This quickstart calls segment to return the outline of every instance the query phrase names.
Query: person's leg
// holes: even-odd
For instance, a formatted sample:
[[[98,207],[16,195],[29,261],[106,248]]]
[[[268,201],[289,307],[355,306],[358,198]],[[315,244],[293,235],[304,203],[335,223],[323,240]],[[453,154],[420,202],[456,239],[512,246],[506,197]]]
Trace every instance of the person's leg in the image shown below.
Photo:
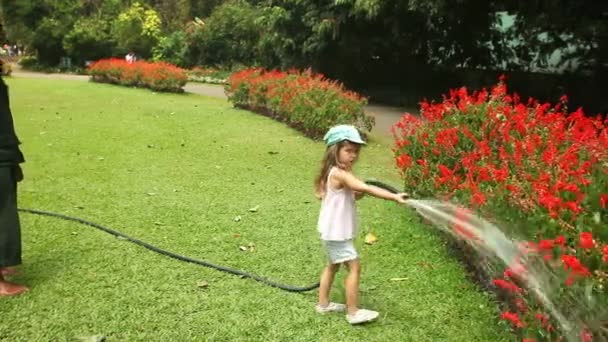
[[[321,276],[319,290],[318,305],[325,307],[330,303],[329,297],[331,288],[337,272],[339,270],[340,264],[330,264],[325,267]]]
[[[0,268],[0,275],[2,275],[4,277],[8,277],[16,275],[20,274],[19,273],[15,268],[11,267],[2,267],[4,268]]]
[[[346,293],[346,299],[347,313],[352,315],[358,311],[358,297],[359,291],[360,269],[360,263],[359,259],[356,259],[345,262],[345,264],[348,269],[348,274],[344,281]]]
[[[3,276],[0,275],[0,296],[13,296],[21,294],[27,291],[29,289],[25,286],[13,283],[5,280]]]
[[[17,208],[17,194],[16,181],[11,167],[0,167],[0,268],[5,269],[7,267],[21,264],[21,241],[20,226]],[[3,273],[8,271],[4,271],[0,273],[0,295],[6,296],[19,294],[26,291],[26,287],[5,281]]]

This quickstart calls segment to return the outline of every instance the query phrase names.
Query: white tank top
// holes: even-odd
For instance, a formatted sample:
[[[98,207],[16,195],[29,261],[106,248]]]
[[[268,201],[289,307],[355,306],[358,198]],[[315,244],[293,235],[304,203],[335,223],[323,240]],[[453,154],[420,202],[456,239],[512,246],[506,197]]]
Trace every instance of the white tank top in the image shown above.
[[[338,189],[332,189],[330,182],[330,178],[332,174],[336,169],[334,166],[329,173],[326,182],[326,192],[321,204],[321,208],[318,223],[318,229],[322,240],[346,240],[353,239],[356,233],[357,227],[357,220],[354,194],[352,190],[345,187]]]

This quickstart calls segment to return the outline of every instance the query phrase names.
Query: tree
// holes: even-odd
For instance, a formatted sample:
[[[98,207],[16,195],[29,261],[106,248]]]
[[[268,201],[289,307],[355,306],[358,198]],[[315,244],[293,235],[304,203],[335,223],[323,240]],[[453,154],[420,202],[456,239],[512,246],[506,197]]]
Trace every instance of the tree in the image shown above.
[[[192,21],[188,29],[188,38],[190,49],[191,63],[200,65],[209,64],[224,65],[228,66],[241,63],[250,65],[256,63],[256,48],[259,38],[260,27],[255,20],[259,17],[259,9],[243,1],[238,0],[225,3],[218,7],[208,19]]]
[[[544,0],[522,1],[513,0],[499,3],[494,8],[504,10],[515,16],[515,22],[513,27],[508,33],[511,40],[518,39],[524,43],[512,50],[511,58],[520,60],[522,65],[529,65],[546,66],[552,54],[559,49],[562,53],[562,57],[558,64],[562,66],[569,66],[571,71],[591,74],[598,72],[605,73],[608,68],[608,2],[604,1]]]
[[[113,25],[113,34],[117,42],[117,52],[123,54],[132,51],[145,58],[150,57],[152,48],[157,44],[161,34],[161,21],[156,11],[143,5],[138,2],[134,2],[128,9],[119,14]]]
[[[190,20],[191,8],[192,3],[197,1],[185,0],[152,0],[148,3],[153,7],[160,17],[163,25],[163,32],[173,32],[183,27],[184,23]]]
[[[187,67],[191,65],[188,59],[188,53],[189,49],[187,41],[188,37],[184,31],[178,30],[160,39],[159,43],[153,49],[153,60],[160,61],[165,61],[181,67]]]
[[[191,0],[190,7],[190,18],[206,18],[210,16],[215,8],[228,1],[225,0]]]
[[[86,17],[78,20],[74,25],[72,29],[63,39],[63,46],[69,56],[73,57],[76,64],[82,64],[86,61],[91,61],[100,59],[110,57],[114,48],[115,44],[111,34],[111,27],[109,22],[100,18],[90,17]]]

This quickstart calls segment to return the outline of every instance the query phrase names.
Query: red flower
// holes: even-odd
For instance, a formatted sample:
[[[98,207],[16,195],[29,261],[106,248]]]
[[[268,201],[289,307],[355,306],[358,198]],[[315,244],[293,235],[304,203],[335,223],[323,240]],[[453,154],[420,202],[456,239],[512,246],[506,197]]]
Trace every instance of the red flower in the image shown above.
[[[588,232],[581,232],[579,238],[579,244],[582,248],[586,249],[590,249],[594,248],[595,244],[593,240],[592,233]]]
[[[427,167],[428,165],[427,161],[424,159],[418,159],[416,162],[417,164],[422,166],[423,167]]]
[[[608,206],[608,194],[601,194],[600,197],[600,204],[603,209],[606,209]]]
[[[540,313],[536,313],[535,315],[535,319],[536,319],[544,325],[548,322],[549,318],[547,315]]]
[[[483,194],[479,192],[475,192],[472,196],[471,200],[473,204],[480,205],[482,205],[486,203],[486,198]]]
[[[441,177],[451,177],[453,173],[453,171],[444,165],[443,164],[439,164],[438,166],[439,172]]]
[[[409,167],[411,165],[412,159],[409,155],[405,154],[402,154],[398,156],[396,160],[399,168],[402,169]]]
[[[581,213],[583,210],[576,202],[570,201],[568,202],[566,202],[563,204],[565,208],[569,209],[572,213],[577,214]]]
[[[510,321],[515,327],[520,328],[525,327],[525,325],[520,319],[517,313],[508,312],[504,312],[500,315],[503,320]]]
[[[564,265],[564,269],[571,269],[576,272],[581,273],[588,273],[588,271],[580,262],[577,258],[576,256],[570,255],[562,255],[562,261]]]
[[[538,246],[539,246],[540,249],[547,250],[552,250],[554,246],[554,240],[541,240]]]
[[[591,274],[587,268],[581,264],[579,260],[575,256],[569,255],[562,255],[562,261],[564,265],[564,269],[566,270],[570,269],[571,270],[566,281],[566,285],[569,286],[571,285],[576,277],[585,277],[591,275]]]
[[[521,293],[522,289],[513,283],[509,281],[501,279],[493,279],[493,284],[498,287],[506,290],[510,292],[519,293]]]
[[[515,298],[514,301],[514,303],[517,308],[520,312],[525,313],[529,310],[528,309],[526,302],[521,298]]]
[[[582,341],[585,342],[592,342],[593,340],[593,335],[587,330],[585,329],[581,331],[580,336]]]
[[[545,194],[539,198],[539,204],[540,204],[544,207],[549,210],[552,210],[556,208],[562,203],[561,199],[555,196],[547,194]]]
[[[509,184],[505,185],[505,187],[508,191],[514,194],[518,194],[519,192],[519,188],[516,186],[512,184]]]

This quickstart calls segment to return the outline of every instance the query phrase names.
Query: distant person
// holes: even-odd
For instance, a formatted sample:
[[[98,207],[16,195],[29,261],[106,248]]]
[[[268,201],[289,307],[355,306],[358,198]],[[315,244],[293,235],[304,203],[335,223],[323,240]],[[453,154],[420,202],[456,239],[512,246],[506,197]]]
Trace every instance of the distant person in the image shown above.
[[[136,61],[136,57],[134,53],[134,52],[130,51],[125,57],[125,60],[130,64]]]
[[[15,296],[27,291],[27,287],[7,281],[6,277],[13,275],[17,272],[12,267],[21,264],[21,238],[20,223],[17,208],[17,183],[24,179],[20,163],[25,162],[19,147],[20,143],[15,132],[12,115],[9,104],[8,87],[0,76],[0,296]]]

